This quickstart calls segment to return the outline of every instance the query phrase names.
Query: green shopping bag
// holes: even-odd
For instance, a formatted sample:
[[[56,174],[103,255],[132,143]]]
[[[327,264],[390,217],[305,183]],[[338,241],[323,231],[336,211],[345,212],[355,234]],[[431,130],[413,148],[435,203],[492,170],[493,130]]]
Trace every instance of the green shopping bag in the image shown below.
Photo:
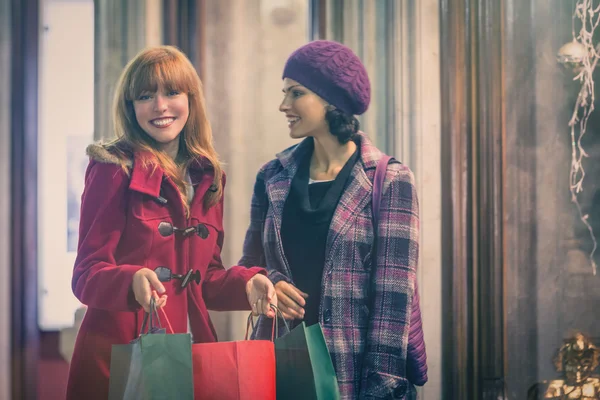
[[[335,372],[320,324],[315,324],[309,327],[303,322],[288,333],[275,340],[276,372],[276,381],[277,399],[286,400],[335,400],[340,398],[339,389]]]
[[[191,334],[166,334],[164,329],[160,328],[160,321],[152,301],[153,312],[145,314],[141,332],[138,338],[129,344],[112,346],[109,384],[109,400],[150,400],[177,399],[192,400],[194,391],[193,385],[191,341]],[[144,333],[148,320],[150,320],[147,332]]]

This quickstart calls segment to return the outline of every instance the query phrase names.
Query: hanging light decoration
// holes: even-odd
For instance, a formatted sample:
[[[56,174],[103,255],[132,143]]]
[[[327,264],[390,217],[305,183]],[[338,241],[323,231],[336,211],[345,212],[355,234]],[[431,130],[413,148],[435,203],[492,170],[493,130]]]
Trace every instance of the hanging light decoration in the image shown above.
[[[600,22],[600,5],[594,6],[593,0],[577,0],[573,16],[572,41],[562,46],[559,50],[557,56],[557,61],[573,71],[576,75],[573,79],[581,84],[572,116],[569,122],[571,133],[571,154],[570,185],[571,199],[577,208],[581,220],[588,230],[594,245],[589,256],[594,276],[597,269],[594,257],[597,247],[597,242],[591,225],[588,220],[588,214],[584,214],[577,195],[583,190],[583,183],[585,176],[583,161],[588,156],[582,145],[582,139],[586,133],[589,116],[594,110],[594,86],[593,73],[599,58],[598,48],[593,44],[593,35]],[[579,32],[575,32],[575,21],[580,27]]]

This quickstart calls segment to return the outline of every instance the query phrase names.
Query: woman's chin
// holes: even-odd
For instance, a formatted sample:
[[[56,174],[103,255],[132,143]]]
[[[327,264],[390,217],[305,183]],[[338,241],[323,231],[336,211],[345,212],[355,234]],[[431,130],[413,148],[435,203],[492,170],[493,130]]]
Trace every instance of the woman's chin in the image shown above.
[[[293,139],[301,139],[306,137],[307,136],[305,132],[299,131],[294,131],[293,129],[291,130],[290,131],[289,136]]]

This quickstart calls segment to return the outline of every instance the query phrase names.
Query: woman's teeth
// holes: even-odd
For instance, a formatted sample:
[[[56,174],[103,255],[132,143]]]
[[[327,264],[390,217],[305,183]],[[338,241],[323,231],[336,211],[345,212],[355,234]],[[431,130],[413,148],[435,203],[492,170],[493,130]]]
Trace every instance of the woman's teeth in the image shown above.
[[[162,119],[156,120],[151,121],[152,124],[158,127],[162,127],[166,126],[170,124],[174,121],[174,118],[166,118]]]
[[[296,118],[288,118],[288,126],[291,127],[297,122],[301,119],[298,117],[294,117]]]

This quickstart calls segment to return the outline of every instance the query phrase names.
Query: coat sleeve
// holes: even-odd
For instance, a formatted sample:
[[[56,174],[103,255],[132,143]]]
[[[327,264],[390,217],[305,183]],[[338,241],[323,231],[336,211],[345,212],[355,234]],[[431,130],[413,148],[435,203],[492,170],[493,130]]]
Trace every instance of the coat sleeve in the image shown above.
[[[138,265],[116,265],[115,253],[126,224],[128,187],[129,179],[119,166],[91,161],[86,171],[85,184],[81,205],[78,249],[72,279],[72,289],[76,297],[84,304],[90,307],[114,311],[131,311],[139,309],[139,305],[135,300],[131,287],[133,275],[143,267]]]
[[[224,242],[224,232],[220,231],[215,245],[212,259],[207,270],[206,276],[203,282],[203,298],[208,309],[219,311],[250,310],[250,306],[247,298],[246,287],[247,282],[255,275],[259,273],[266,275],[265,269],[259,266],[254,266],[250,268],[243,266],[233,266],[228,269],[224,268],[221,257],[221,253]],[[220,218],[223,219],[223,198],[219,205]]]
[[[388,168],[388,175],[393,174],[388,188],[383,195],[380,212],[380,221],[377,230],[377,251],[376,264],[372,268],[370,295],[371,299],[369,321],[362,372],[360,399],[394,398],[403,399],[413,390],[407,379],[407,350],[412,302],[414,291],[419,248],[418,244],[419,232],[418,202],[412,172],[403,165],[396,168]]]
[[[243,256],[237,264],[245,267],[259,266],[267,269],[270,280],[275,284],[282,280],[291,283],[291,281],[287,276],[272,268],[270,270],[266,264],[266,259],[264,251],[262,238],[263,238],[266,216],[268,209],[268,199],[266,191],[264,167],[257,174],[251,201],[250,220],[250,224],[246,233],[243,249]]]

